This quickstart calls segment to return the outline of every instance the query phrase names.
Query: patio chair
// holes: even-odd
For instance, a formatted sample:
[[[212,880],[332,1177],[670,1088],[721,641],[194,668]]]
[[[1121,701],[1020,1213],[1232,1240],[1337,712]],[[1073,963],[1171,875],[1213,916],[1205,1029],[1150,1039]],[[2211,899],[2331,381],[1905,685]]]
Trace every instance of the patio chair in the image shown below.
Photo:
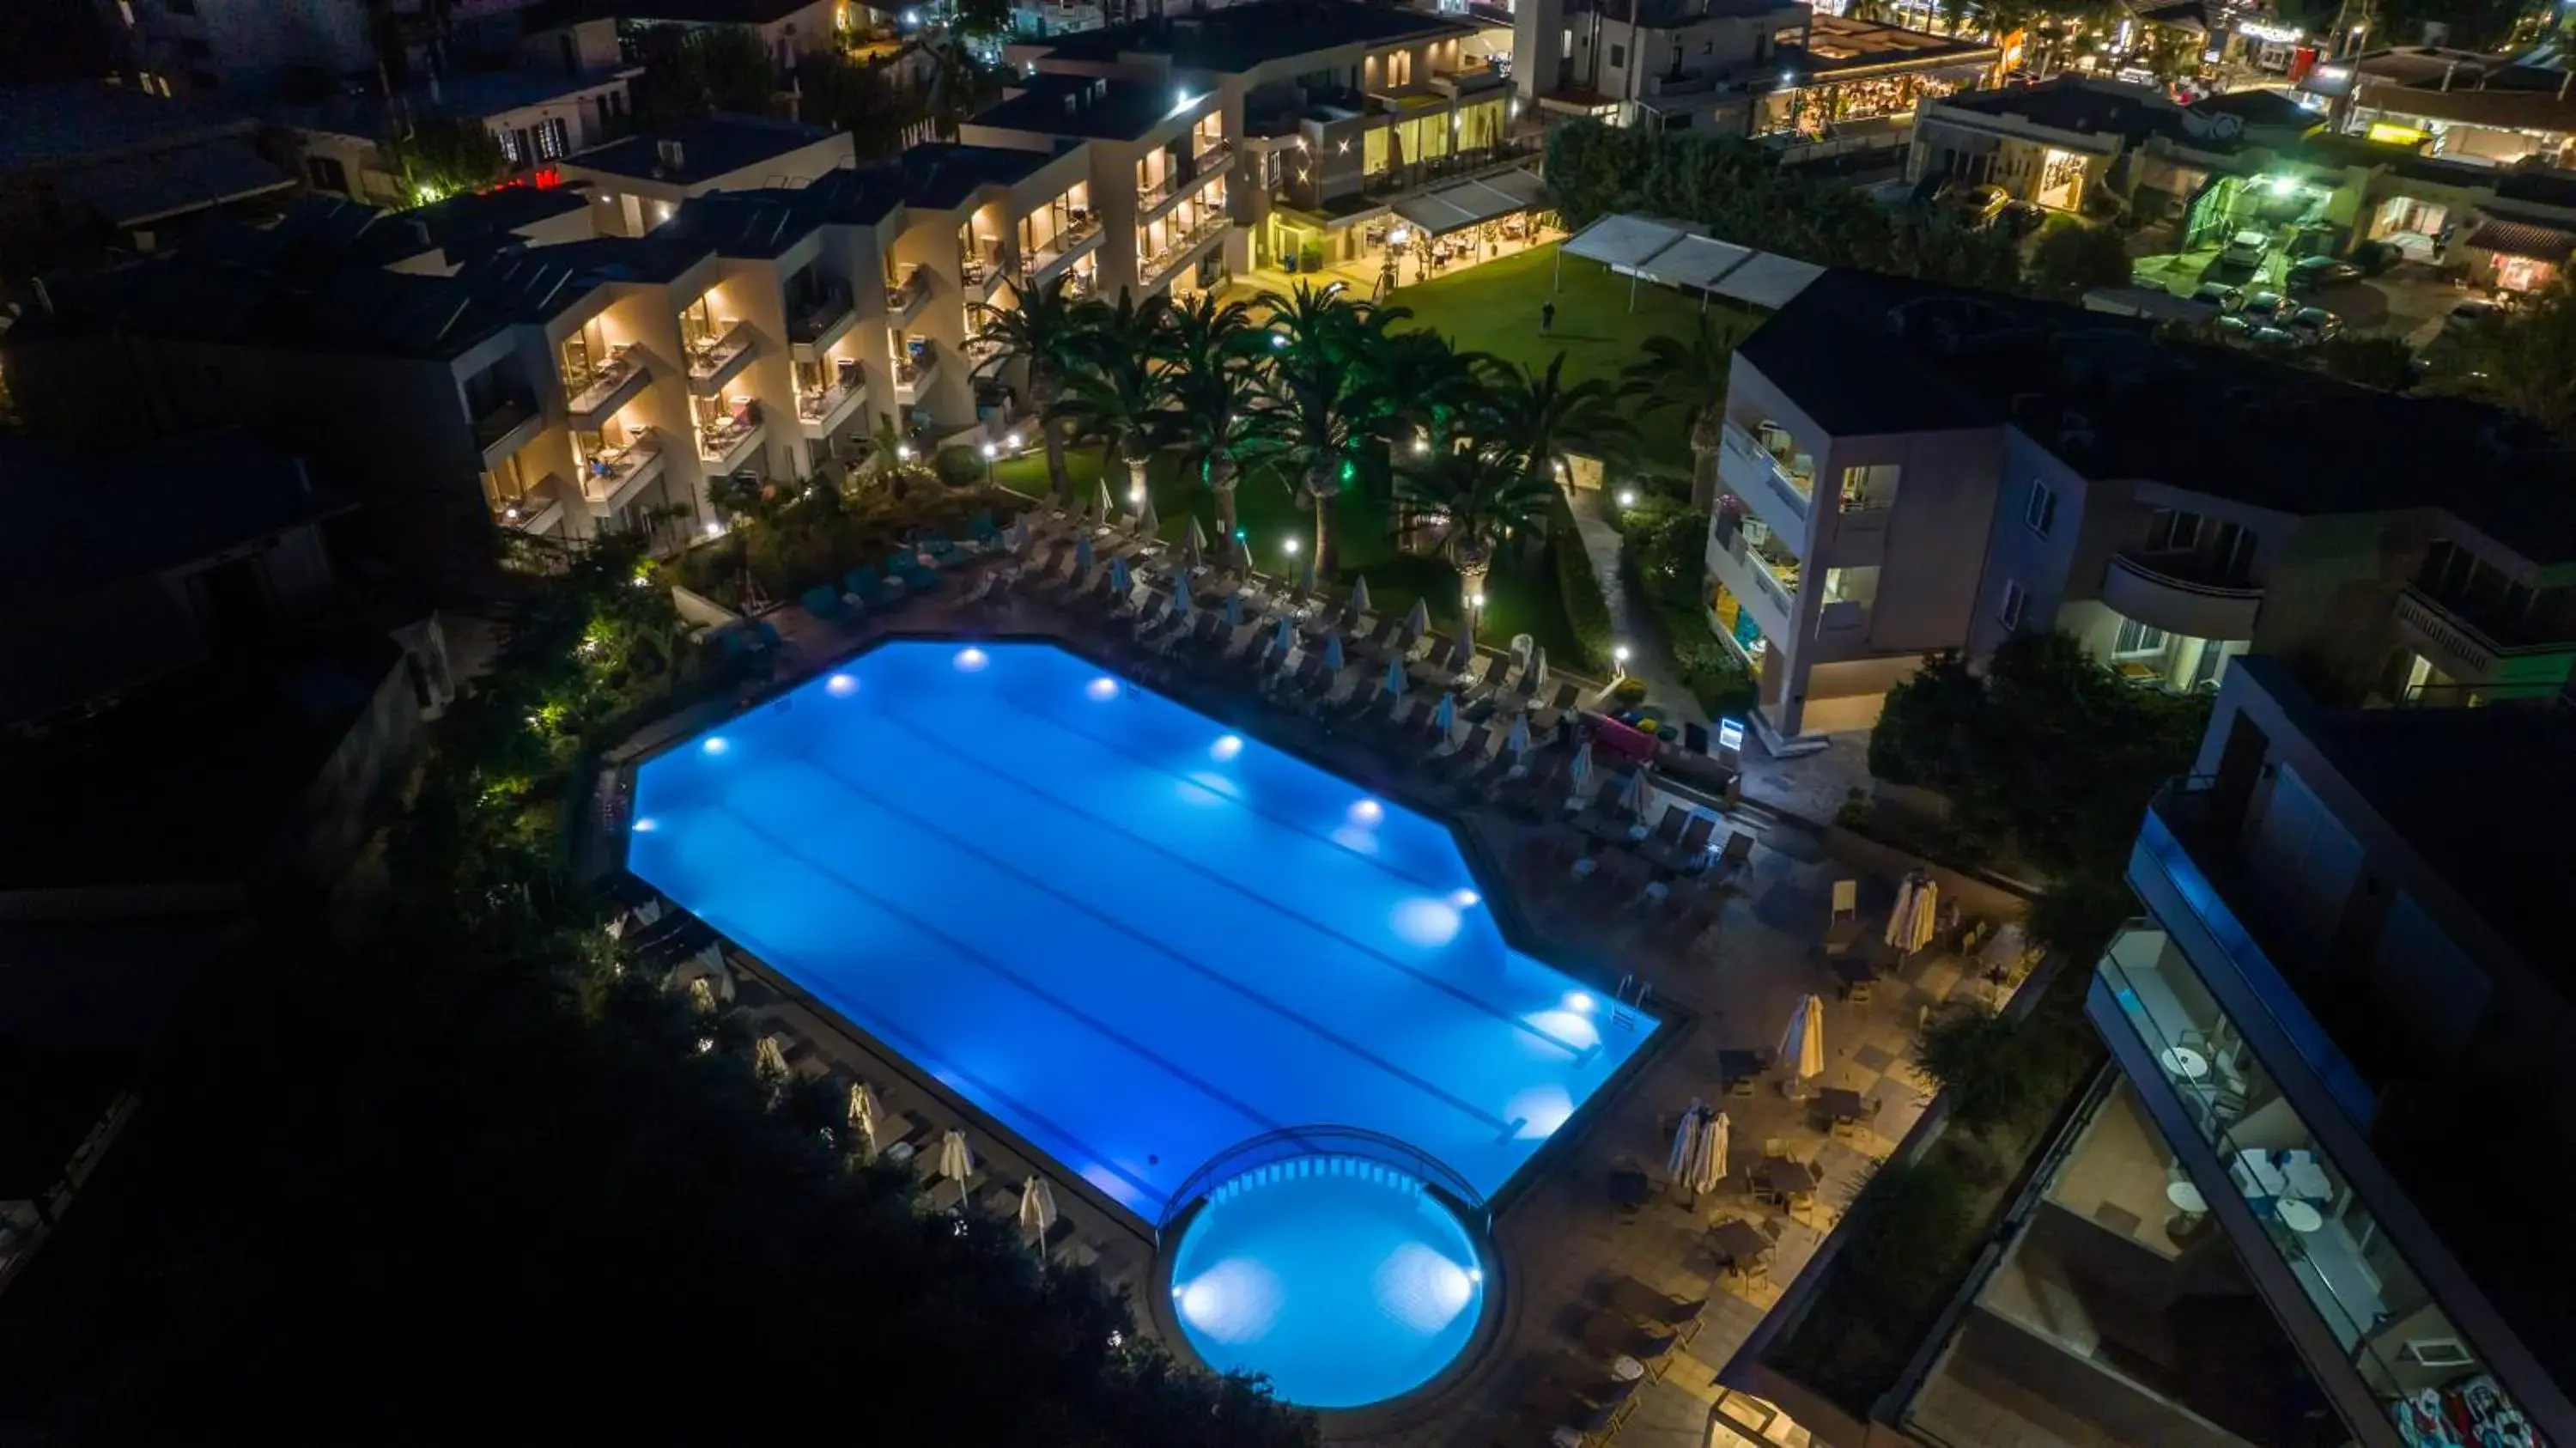
[[[804,591],[800,596],[800,604],[810,615],[825,623],[840,623],[855,616],[857,611],[836,591],[828,585],[818,585]]]
[[[1571,682],[1560,681],[1546,702],[1533,708],[1533,727],[1552,728],[1562,721],[1568,713],[1576,708],[1580,694],[1579,686]],[[1540,723],[1540,716],[1544,716],[1545,723]]]
[[[1679,839],[1655,851],[1658,862],[1679,869],[1702,871],[1712,862],[1708,859],[1709,846],[1716,824],[1714,817],[1691,810],[1687,823]]]
[[[1736,830],[1732,832],[1713,863],[1710,871],[1712,879],[1720,881],[1731,880],[1748,866],[1755,838],[1749,831]]]
[[[1637,841],[1642,854],[1659,864],[1667,864],[1665,856],[1679,844],[1682,828],[1694,812],[1682,805],[1666,805],[1646,838]]]
[[[1823,943],[1824,952],[1828,959],[1838,958],[1847,953],[1861,936],[1857,897],[1858,882],[1852,878],[1833,881],[1829,917]]]

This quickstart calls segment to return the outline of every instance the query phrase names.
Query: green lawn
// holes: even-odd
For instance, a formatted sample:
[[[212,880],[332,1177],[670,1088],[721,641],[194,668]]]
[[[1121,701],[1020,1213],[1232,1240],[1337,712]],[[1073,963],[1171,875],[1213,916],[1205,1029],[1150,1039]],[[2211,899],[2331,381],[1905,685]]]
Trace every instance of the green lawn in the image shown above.
[[[1638,356],[1645,338],[1660,334],[1687,335],[1696,325],[1698,299],[1649,283],[1637,287],[1635,310],[1630,310],[1630,281],[1582,258],[1567,258],[1558,279],[1556,246],[1550,244],[1397,290],[1389,300],[1414,312],[1413,325],[1438,329],[1458,350],[1485,352],[1539,370],[1558,352],[1566,354],[1569,379],[1599,378],[1617,383],[1623,368]],[[1683,418],[1668,412],[1638,420],[1644,457],[1658,467],[1687,475],[1690,460]],[[1722,300],[1711,300],[1707,308],[1737,337],[1747,333],[1762,312]],[[1553,332],[1540,332],[1540,308],[1552,297],[1557,308]]]
[[[1393,544],[1382,502],[1353,492],[1341,500],[1341,575],[1332,585],[1346,589],[1355,577],[1366,575],[1373,604],[1381,613],[1407,610],[1418,596],[1427,600],[1437,628],[1452,629],[1461,613],[1457,576],[1443,559],[1402,554]],[[1479,641],[1496,644],[1525,631],[1559,660],[1575,659],[1576,649],[1551,573],[1543,557],[1502,562],[1488,578],[1486,608],[1479,626]],[[1303,555],[1289,555],[1281,545],[1293,537],[1302,549],[1311,547],[1313,522],[1282,482],[1258,474],[1246,477],[1237,488],[1237,511],[1258,571],[1294,578]],[[1177,455],[1161,454],[1148,465],[1148,482],[1163,537],[1176,542],[1186,535],[1189,516],[1196,515],[1212,539],[1217,527],[1213,498],[1180,472]],[[997,464],[996,480],[1023,492],[1042,497],[1049,492],[1044,456],[1035,452]],[[1074,448],[1067,452],[1068,471],[1075,480],[1077,502],[1092,497],[1101,473],[1101,456],[1097,448]],[[1112,489],[1124,508],[1124,469]]]

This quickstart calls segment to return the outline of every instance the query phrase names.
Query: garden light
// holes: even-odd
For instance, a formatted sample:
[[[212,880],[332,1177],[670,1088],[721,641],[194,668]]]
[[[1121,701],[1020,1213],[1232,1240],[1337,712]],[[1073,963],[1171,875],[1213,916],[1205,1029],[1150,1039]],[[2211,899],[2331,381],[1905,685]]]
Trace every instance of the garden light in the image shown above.
[[[1617,496],[1618,505],[1623,509],[1633,509],[1637,504],[1639,495],[1632,489],[1624,489]]]
[[[999,449],[995,444],[988,442],[981,445],[981,454],[988,462],[997,457]]]

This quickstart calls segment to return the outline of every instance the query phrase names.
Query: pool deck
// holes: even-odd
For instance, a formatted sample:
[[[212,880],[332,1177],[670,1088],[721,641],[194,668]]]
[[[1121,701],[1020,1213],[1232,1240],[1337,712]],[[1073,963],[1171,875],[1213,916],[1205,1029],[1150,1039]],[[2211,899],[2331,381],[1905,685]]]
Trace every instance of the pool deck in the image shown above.
[[[1890,973],[1876,935],[1895,885],[1833,858],[1825,837],[1803,822],[1748,804],[1725,821],[1758,837],[1746,867],[1723,887],[1714,927],[1679,949],[1642,943],[1627,912],[1584,896],[1614,872],[1572,882],[1543,846],[1563,843],[1570,827],[1487,804],[1449,811],[1519,923],[1525,947],[1604,984],[1634,972],[1675,1023],[1514,1182],[1494,1230],[1507,1296],[1497,1344],[1417,1412],[1325,1418],[1330,1442],[1397,1445],[1544,1444],[1571,1395],[1532,1392],[1571,1353],[1605,1369],[1609,1360],[1578,1345],[1621,1277],[1685,1299],[1708,1298],[1684,1344],[1664,1354],[1615,1431],[1582,1442],[1699,1448],[1723,1390],[1713,1376],[1748,1338],[1929,1102],[1929,1090],[1908,1060],[1913,1032],[1927,1008],[1956,995],[1991,995],[1973,967],[1933,949]],[[940,591],[865,622],[827,623],[791,606],[766,616],[785,640],[776,678],[797,681],[887,634],[1046,637],[1102,659],[1137,655],[1130,623],[1043,602],[1020,589],[976,605],[962,600],[988,561],[960,565]],[[1010,1215],[1021,1180],[1050,1170],[983,1130],[971,1107],[877,1052],[755,962],[736,960],[737,1001],[763,1032],[781,1028],[800,1070],[866,1078],[894,1119],[966,1127],[979,1159],[978,1192]],[[1260,699],[1227,664],[1199,673],[1140,658],[1152,687],[1376,788],[1411,799],[1415,761],[1383,735],[1333,731]],[[1074,1241],[1065,1249],[1134,1294],[1147,1325],[1154,1248],[1133,1218],[1058,1182],[1058,1199]],[[1695,1203],[1664,1180],[1671,1121],[1696,1098],[1728,1112],[1733,1143],[1726,1180]],[[1795,1001],[1810,992],[1822,999],[1826,1071],[1793,1099],[1768,1069],[1729,1089],[1728,1068],[1776,1051]],[[1883,963],[1866,1003],[1845,998],[1822,947],[1834,881],[1860,881],[1865,956]],[[1770,1149],[1810,1166],[1817,1192],[1792,1210],[1755,1199],[1747,1178]],[[1730,1275],[1707,1247],[1712,1221],[1743,1219],[1770,1241],[1765,1270]],[[733,712],[725,701],[651,727],[610,761],[630,761]],[[1828,1131],[1816,1095],[1828,1087],[1857,1093],[1875,1112],[1863,1126]],[[1613,1179],[1643,1172],[1651,1189],[1640,1207],[1614,1202]],[[945,1207],[958,1189],[939,1182],[924,1197]],[[1793,1428],[1769,1441],[1804,1448],[1805,1434]]]

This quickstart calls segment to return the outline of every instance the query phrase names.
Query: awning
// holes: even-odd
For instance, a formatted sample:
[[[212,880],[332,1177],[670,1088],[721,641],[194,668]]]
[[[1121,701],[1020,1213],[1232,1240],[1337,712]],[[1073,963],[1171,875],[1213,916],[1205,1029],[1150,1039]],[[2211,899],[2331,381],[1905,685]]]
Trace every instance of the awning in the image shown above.
[[[1561,253],[1600,262],[1623,272],[1633,270],[1686,236],[1701,234],[1696,227],[1623,214],[1602,218],[1564,242]]]
[[[1782,308],[1827,270],[1822,266],[1788,257],[1765,253],[1758,254],[1713,286],[1715,294],[1771,310]]]
[[[2566,263],[2576,252],[2576,233],[2530,223],[2489,220],[2479,225],[2466,239],[2467,246],[2513,256],[2555,263]]]
[[[1724,277],[1759,254],[1748,248],[1702,236],[1684,236],[1639,270],[1647,279],[1694,291],[1708,291]]]
[[[225,138],[66,171],[59,181],[62,188],[118,226],[133,226],[293,186],[295,179],[258,154],[246,139]]]
[[[1442,235],[1527,210],[1538,204],[1539,176],[1525,169],[1515,169],[1501,174],[1448,186],[1394,202],[1392,209],[1400,217],[1434,236]]]

